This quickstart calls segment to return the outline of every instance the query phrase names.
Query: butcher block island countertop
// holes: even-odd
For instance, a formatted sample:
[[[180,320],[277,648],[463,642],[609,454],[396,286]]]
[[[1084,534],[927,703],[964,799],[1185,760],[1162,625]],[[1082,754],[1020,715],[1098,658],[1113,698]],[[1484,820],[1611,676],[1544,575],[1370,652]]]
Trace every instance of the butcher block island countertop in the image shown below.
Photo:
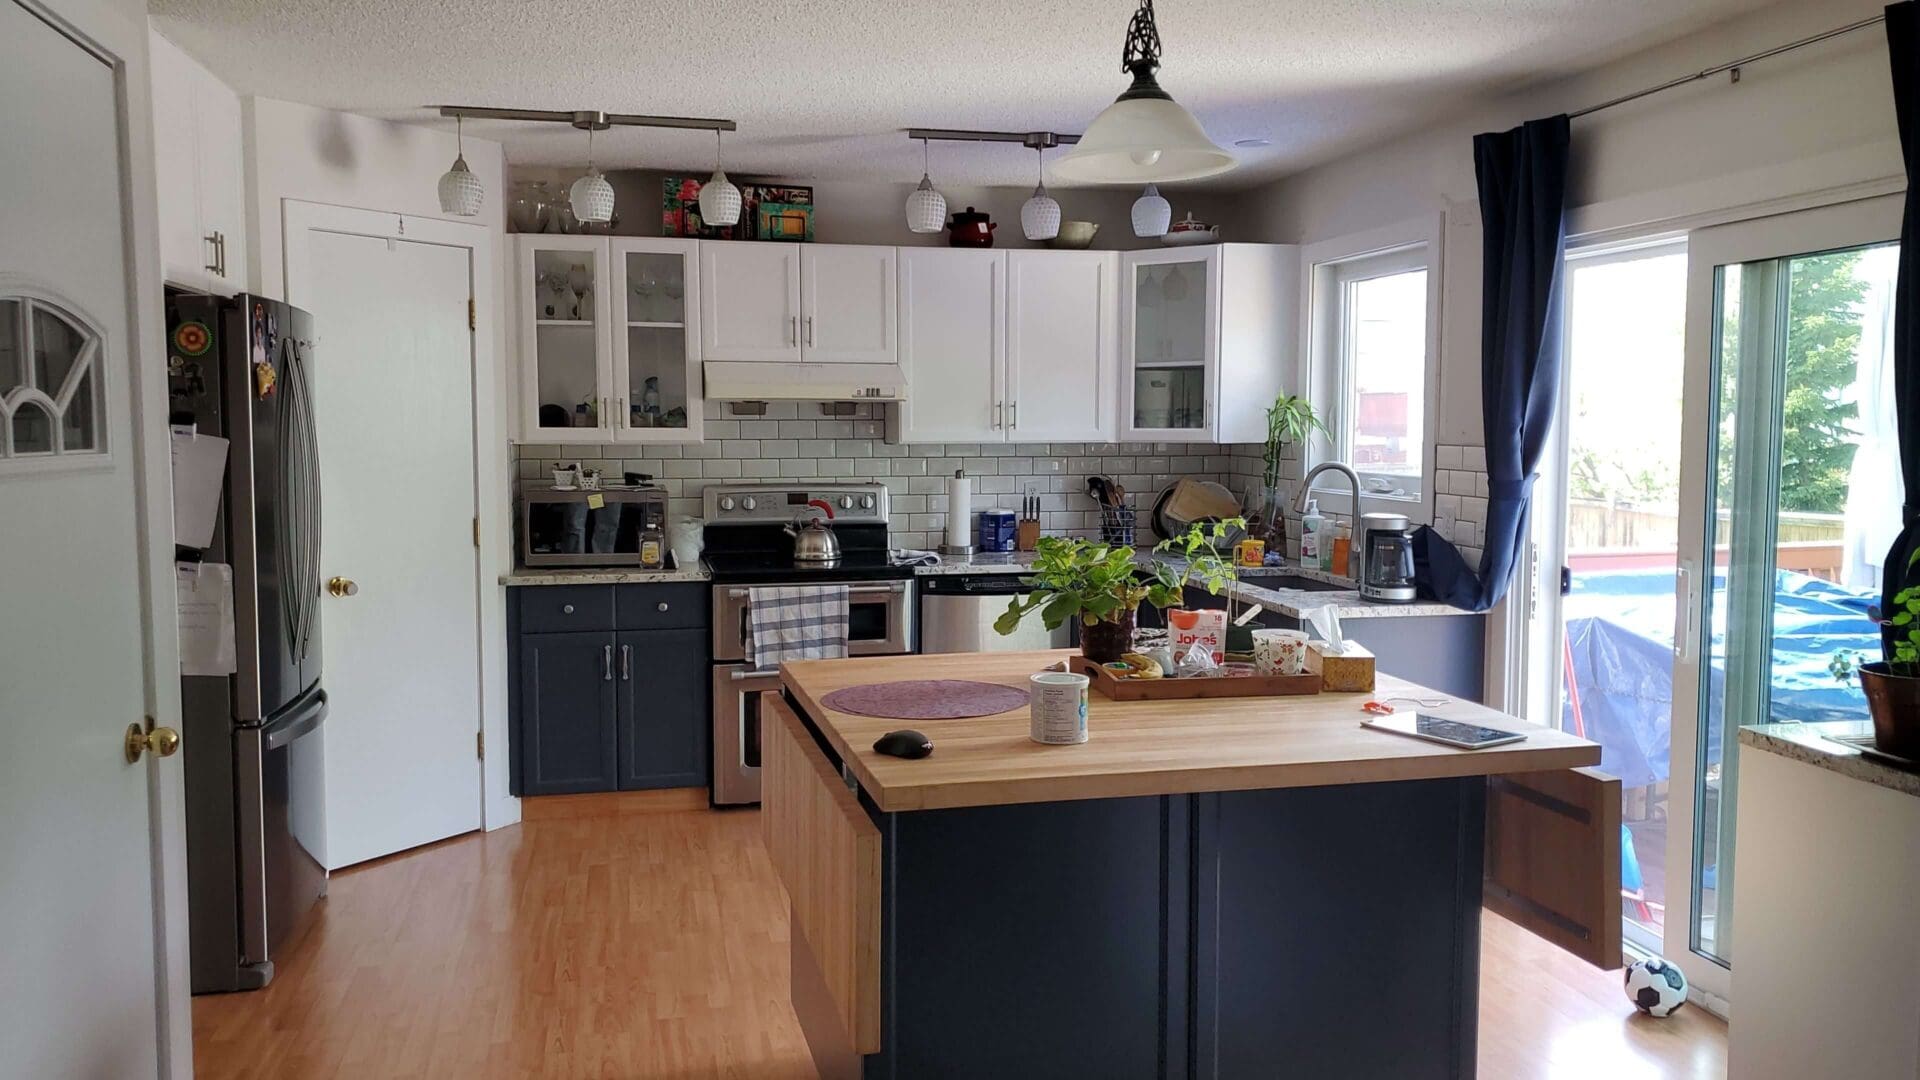
[[[837,689],[873,683],[929,679],[975,680],[1026,689],[1028,676],[1072,654],[1071,650],[1051,652],[952,654],[793,662],[781,666],[787,689],[880,810],[889,812],[1099,798],[1334,785],[1544,771],[1599,764],[1599,745],[1468,702],[1453,701],[1424,711],[1528,734],[1524,742],[1470,752],[1360,727],[1363,701],[1400,697],[1436,701],[1445,695],[1381,674],[1374,693],[1161,701],[1117,702],[1091,692],[1088,744],[1049,747],[1030,741],[1027,706],[989,717],[940,720],[901,720],[851,714],[824,708],[820,700]],[[871,747],[882,734],[903,727],[924,732],[936,747],[929,758],[908,761],[876,753]],[[1416,707],[1405,701],[1393,703],[1404,712]]]

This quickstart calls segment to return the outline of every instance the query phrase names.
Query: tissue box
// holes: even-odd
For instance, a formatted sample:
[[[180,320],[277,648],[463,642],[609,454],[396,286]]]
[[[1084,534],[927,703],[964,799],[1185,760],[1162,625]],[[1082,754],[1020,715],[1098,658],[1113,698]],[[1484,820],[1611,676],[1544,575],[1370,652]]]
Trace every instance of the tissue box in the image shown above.
[[[1350,640],[1346,641],[1343,653],[1331,654],[1323,651],[1327,645],[1326,641],[1310,640],[1307,646],[1307,671],[1321,676],[1323,692],[1372,692],[1375,687],[1375,656],[1363,646]]]

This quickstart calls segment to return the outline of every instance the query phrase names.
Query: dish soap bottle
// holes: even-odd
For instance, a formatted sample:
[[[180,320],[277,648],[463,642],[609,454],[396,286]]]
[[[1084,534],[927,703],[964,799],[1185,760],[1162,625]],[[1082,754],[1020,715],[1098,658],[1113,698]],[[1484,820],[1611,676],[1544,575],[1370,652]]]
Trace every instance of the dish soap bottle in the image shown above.
[[[1323,521],[1318,509],[1317,500],[1309,499],[1306,504],[1306,509],[1301,521],[1300,554],[1301,567],[1317,569],[1321,568],[1323,556],[1321,549],[1321,532]]]

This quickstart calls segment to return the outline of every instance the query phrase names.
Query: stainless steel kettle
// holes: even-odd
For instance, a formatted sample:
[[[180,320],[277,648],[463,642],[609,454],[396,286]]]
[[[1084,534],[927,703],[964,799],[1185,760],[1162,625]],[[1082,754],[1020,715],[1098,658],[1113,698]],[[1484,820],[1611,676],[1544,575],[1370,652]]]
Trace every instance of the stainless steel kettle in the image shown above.
[[[815,517],[797,520],[785,526],[784,531],[794,539],[794,560],[798,562],[831,562],[841,559],[840,541],[827,520]]]

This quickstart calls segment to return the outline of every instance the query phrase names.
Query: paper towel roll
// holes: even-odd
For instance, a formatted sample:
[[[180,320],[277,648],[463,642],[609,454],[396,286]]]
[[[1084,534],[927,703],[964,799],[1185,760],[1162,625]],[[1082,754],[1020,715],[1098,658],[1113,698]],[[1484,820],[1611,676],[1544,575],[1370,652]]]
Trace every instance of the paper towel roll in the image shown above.
[[[972,521],[971,504],[972,480],[962,470],[956,470],[954,476],[947,481],[947,517],[945,535],[945,545],[952,550],[961,550],[970,548],[972,544]]]

